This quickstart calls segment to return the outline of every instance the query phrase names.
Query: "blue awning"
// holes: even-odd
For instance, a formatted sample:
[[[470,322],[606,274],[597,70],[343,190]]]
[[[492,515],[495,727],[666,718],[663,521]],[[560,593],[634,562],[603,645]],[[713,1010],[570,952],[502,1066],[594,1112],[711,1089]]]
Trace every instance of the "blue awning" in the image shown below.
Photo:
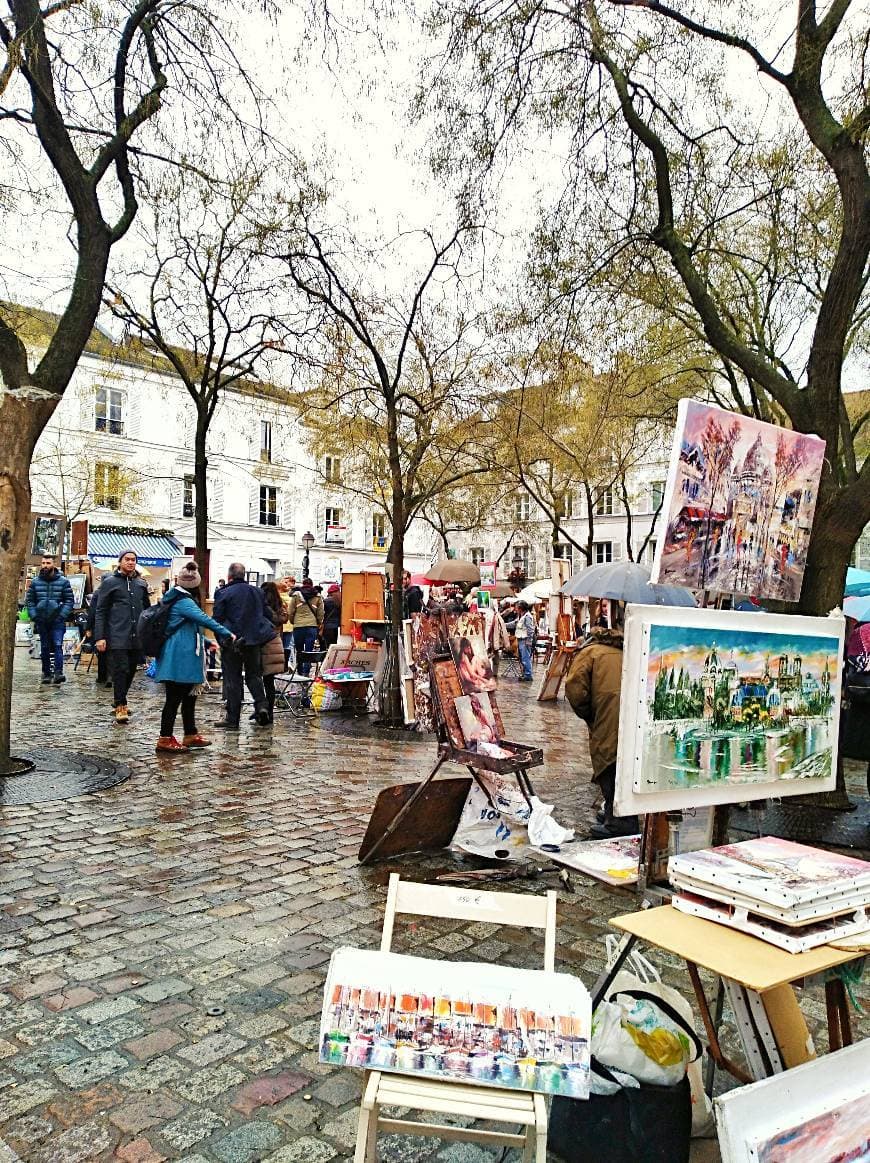
[[[104,568],[108,567],[102,563],[116,562],[120,552],[132,549],[137,554],[140,565],[148,567],[169,568],[172,557],[182,556],[182,547],[175,539],[163,535],[131,534],[90,530],[88,537],[88,548],[90,560]]]

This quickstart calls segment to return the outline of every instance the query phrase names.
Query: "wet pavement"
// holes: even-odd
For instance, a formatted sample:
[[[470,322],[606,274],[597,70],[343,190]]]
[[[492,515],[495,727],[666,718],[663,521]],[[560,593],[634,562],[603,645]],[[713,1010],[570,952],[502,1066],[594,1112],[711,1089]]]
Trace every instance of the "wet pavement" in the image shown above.
[[[403,858],[360,869],[355,856],[377,793],[385,786],[423,776],[433,761],[434,743],[414,735],[395,740],[335,716],[302,723],[285,714],[268,731],[246,724],[239,735],[216,736],[213,749],[185,756],[156,756],[160,689],[139,674],[129,700],[134,716],[126,728],[111,718],[111,694],[80,673],[60,688],[39,687],[39,665],[18,652],[13,712],[15,751],[47,746],[96,755],[130,767],[130,779],[106,790],[61,801],[2,807],[0,853],[0,1137],[21,1159],[39,1163],[73,1163],[80,1160],[311,1163],[352,1157],[361,1074],[317,1063],[316,1044],[325,968],[337,944],[377,947],[389,870],[420,879],[455,865],[449,853]],[[499,698],[509,737],[545,747],[546,766],[532,773],[537,794],[556,805],[557,819],[585,827],[593,812],[584,729],[564,702],[538,705],[529,687],[506,682]],[[560,891],[557,968],[575,973],[590,987],[603,966],[608,917],[635,908],[635,896],[576,875],[574,896]],[[542,951],[532,934],[459,922],[399,924],[394,948],[436,957],[540,967]],[[379,1140],[381,1159],[483,1163],[500,1153],[471,1145],[395,1136]],[[826,1049],[823,991],[813,986],[802,1002],[820,1049]],[[667,980],[688,994],[689,985],[680,962],[663,955],[656,958]],[[214,692],[201,698],[201,729],[221,715]],[[869,1017],[853,1014],[857,1037],[870,1035]],[[866,1010],[870,989],[865,982],[853,991]],[[692,1158],[716,1159],[715,1147],[706,1143]],[[724,1040],[734,1053],[734,1030],[727,1026]],[[542,891],[517,881],[511,891]]]

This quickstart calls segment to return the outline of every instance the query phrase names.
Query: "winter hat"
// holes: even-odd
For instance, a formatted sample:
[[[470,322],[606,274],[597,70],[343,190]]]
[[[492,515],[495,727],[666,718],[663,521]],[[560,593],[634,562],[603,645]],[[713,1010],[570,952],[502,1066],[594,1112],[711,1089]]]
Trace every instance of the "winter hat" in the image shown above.
[[[198,588],[201,584],[201,576],[195,562],[188,562],[182,568],[177,576],[176,582],[177,586],[190,590]]]
[[[134,556],[138,561],[138,554],[134,550],[127,548],[118,553],[117,560],[120,562],[125,556],[130,555]]]
[[[327,594],[330,595],[340,592],[340,586],[336,584],[331,584],[327,590]]]

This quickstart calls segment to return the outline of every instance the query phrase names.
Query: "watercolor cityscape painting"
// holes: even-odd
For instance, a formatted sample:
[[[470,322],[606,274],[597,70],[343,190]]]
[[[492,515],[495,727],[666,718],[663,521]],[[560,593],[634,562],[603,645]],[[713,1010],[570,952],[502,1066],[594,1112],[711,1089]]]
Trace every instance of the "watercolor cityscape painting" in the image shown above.
[[[757,1156],[760,1163],[870,1163],[870,1095],[864,1095],[786,1130],[757,1145]]]
[[[591,1006],[589,995],[577,977],[487,964],[453,963],[396,954],[344,948],[334,951],[326,984],[320,1034],[320,1060],[331,1064],[423,1075],[436,1078],[586,1098],[589,1093]]]
[[[664,527],[651,580],[701,590],[746,594],[792,601],[799,600],[826,443],[816,436],[805,435],[695,401],[681,401],[662,517]]]
[[[830,775],[835,761],[833,750],[834,719],[839,703],[839,639],[835,636],[790,635],[783,632],[651,624],[649,630],[643,734],[643,762],[634,784],[637,792],[700,786],[718,782],[745,783],[817,778]]]

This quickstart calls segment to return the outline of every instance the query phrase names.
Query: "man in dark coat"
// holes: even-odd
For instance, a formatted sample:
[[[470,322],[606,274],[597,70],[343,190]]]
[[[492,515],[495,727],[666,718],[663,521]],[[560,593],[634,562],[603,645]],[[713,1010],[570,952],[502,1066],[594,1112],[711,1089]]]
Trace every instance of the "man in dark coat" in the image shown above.
[[[423,591],[421,587],[412,583],[411,575],[409,571],[404,571],[403,578],[403,585],[405,612],[405,617],[410,617],[414,614],[419,613],[423,610],[424,598]]]
[[[66,623],[74,608],[74,595],[69,581],[56,567],[54,557],[43,554],[40,571],[31,582],[26,595],[26,607],[40,637],[42,673],[42,683],[59,685],[66,681],[63,672],[63,641]]]
[[[268,726],[270,718],[262,674],[261,647],[275,635],[274,624],[267,615],[263,592],[245,581],[245,566],[239,562],[229,565],[227,583],[215,598],[213,615],[215,619],[230,630],[238,640],[231,649],[223,648],[221,656],[226,707],[225,718],[213,724],[220,729],[235,731],[239,729],[243,690],[242,685],[243,679],[254,701],[256,721],[260,726]]]
[[[114,694],[113,702],[116,722],[125,724],[130,717],[127,702],[129,687],[136,671],[141,652],[137,637],[138,619],[144,609],[151,604],[146,584],[137,571],[138,558],[134,551],[126,550],[119,554],[118,568],[111,576],[104,578],[100,586],[94,628],[96,651],[107,652],[109,671],[113,682]]]

